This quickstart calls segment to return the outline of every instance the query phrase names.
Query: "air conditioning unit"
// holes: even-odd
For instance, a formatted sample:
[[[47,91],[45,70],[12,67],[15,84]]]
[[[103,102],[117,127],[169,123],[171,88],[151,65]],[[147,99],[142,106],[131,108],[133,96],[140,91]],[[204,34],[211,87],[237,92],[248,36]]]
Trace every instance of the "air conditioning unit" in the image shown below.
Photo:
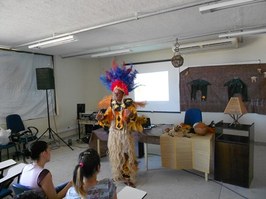
[[[180,52],[183,53],[197,52],[201,51],[210,50],[222,49],[229,48],[238,48],[238,42],[237,38],[227,38],[225,39],[209,40],[205,41],[189,43],[185,44],[181,44],[179,47]],[[174,52],[175,47],[172,48],[173,52]]]

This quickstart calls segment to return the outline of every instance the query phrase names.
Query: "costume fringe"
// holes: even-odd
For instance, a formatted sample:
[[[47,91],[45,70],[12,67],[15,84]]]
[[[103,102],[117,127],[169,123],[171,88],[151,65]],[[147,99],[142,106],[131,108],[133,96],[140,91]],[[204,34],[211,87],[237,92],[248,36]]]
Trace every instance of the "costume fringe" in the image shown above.
[[[145,106],[147,102],[136,102],[134,101],[135,108],[136,107],[145,107]]]
[[[126,130],[119,130],[115,129],[115,125],[114,122],[112,122],[109,133],[108,141],[109,159],[112,170],[113,178],[116,181],[120,181],[118,180],[124,179],[124,175],[128,176],[131,182],[135,183],[136,179],[136,174],[138,169],[136,163],[136,159],[134,143],[134,139],[131,134]]]

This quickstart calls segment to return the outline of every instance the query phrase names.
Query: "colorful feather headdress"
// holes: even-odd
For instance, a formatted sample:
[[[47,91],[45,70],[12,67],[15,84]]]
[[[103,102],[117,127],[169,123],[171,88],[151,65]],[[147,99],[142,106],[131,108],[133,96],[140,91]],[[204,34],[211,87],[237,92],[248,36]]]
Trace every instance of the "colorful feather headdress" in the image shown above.
[[[100,79],[104,85],[105,85],[108,90],[113,91],[117,88],[118,89],[124,92],[125,95],[128,95],[128,93],[135,89],[137,86],[134,82],[135,77],[136,79],[136,74],[139,73],[135,70],[134,70],[132,64],[128,69],[124,63],[120,68],[119,65],[114,61],[113,60],[112,67],[109,71],[106,71],[105,75],[102,75],[101,74]]]

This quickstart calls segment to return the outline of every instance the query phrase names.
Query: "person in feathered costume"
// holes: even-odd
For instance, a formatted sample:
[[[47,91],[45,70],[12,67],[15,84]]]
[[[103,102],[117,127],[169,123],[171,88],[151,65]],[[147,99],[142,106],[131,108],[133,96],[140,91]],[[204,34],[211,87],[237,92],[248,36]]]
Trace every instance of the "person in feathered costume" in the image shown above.
[[[132,135],[132,131],[143,132],[142,124],[145,123],[146,117],[138,117],[136,108],[139,106],[143,106],[146,104],[141,102],[137,103],[129,98],[125,98],[128,94],[130,92],[136,88],[134,81],[136,77],[137,71],[131,66],[128,68],[124,65],[120,67],[113,60],[113,66],[105,75],[101,75],[100,79],[107,88],[108,90],[112,91],[112,95],[104,98],[98,105],[100,109],[107,109],[103,114],[100,110],[96,117],[100,125],[105,127],[108,126],[109,130],[108,145],[109,159],[111,166],[114,181],[124,181],[127,185],[135,187],[136,175],[138,169],[136,156],[135,153],[134,138]]]

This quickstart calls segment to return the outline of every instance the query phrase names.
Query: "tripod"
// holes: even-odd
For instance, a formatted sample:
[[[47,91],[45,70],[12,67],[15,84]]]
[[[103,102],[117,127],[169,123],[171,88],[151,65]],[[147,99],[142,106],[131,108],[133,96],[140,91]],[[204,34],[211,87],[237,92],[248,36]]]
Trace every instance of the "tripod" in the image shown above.
[[[51,139],[52,137],[55,141],[54,135],[58,137],[63,143],[67,145],[70,149],[75,150],[67,143],[54,131],[53,130],[50,126],[50,122],[49,107],[48,92],[47,88],[46,90],[46,95],[47,107],[48,123],[48,127],[46,131],[44,131],[44,133],[36,140],[39,140],[47,131],[49,134],[49,138]]]

